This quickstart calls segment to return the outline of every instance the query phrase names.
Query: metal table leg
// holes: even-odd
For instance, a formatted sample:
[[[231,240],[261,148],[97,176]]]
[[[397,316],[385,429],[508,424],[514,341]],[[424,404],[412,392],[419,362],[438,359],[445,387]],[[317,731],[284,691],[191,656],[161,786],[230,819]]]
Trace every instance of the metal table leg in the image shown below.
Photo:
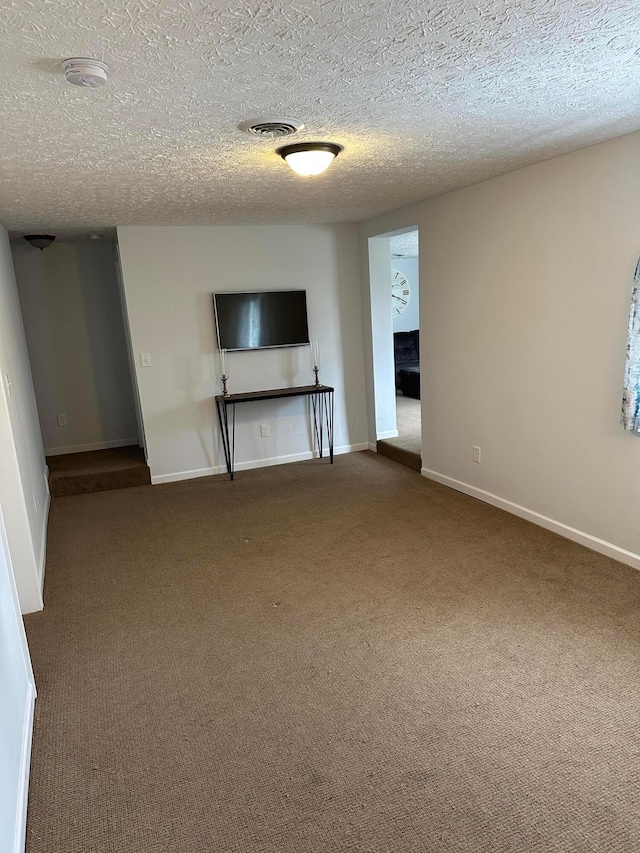
[[[323,455],[323,431],[322,427],[323,421],[323,413],[321,404],[321,400],[317,400],[319,395],[313,393],[310,398],[313,416],[314,430],[315,437],[320,459]]]
[[[311,395],[311,405],[313,420],[315,438],[320,458],[323,458],[325,427],[327,432],[329,455],[331,463],[333,465],[334,449],[334,406],[333,391],[324,391],[319,394]]]
[[[220,427],[227,472],[232,481],[234,478],[235,437],[235,404],[225,404],[224,402],[217,400],[217,410]],[[231,437],[229,433],[228,410],[228,405],[232,405],[232,424]]]
[[[328,391],[323,395],[326,405],[327,427],[329,446],[330,463],[333,464],[334,458],[334,391]]]

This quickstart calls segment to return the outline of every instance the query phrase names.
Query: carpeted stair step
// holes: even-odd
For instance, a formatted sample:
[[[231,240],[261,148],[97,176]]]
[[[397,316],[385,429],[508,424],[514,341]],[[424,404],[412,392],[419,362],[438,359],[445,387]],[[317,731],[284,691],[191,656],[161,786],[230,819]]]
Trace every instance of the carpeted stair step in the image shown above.
[[[397,462],[415,470],[421,471],[421,458],[420,454],[411,451],[403,447],[397,445],[388,440],[379,440],[376,444],[377,452],[390,458]]]
[[[127,447],[47,457],[49,468],[49,485],[52,498],[146,485],[151,483],[150,471],[145,461],[144,452],[140,447]]]

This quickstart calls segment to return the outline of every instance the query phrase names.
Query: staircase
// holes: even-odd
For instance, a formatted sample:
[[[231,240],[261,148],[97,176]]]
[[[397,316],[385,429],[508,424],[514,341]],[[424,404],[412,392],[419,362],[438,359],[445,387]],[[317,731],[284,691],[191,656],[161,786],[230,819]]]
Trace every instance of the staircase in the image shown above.
[[[58,497],[96,492],[151,484],[150,471],[146,463],[143,449],[136,446],[125,447],[47,457],[47,463],[49,467],[49,486],[52,497]]]

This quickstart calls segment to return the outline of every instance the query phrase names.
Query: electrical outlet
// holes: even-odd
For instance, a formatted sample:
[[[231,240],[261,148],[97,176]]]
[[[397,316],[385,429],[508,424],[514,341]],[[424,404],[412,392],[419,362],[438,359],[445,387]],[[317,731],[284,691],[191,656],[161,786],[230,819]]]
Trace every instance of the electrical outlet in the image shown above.
[[[36,512],[38,512],[38,504],[37,499],[35,493],[33,493],[33,500]]]
[[[150,353],[141,353],[140,356],[141,366],[143,367],[147,367],[151,366],[151,357]]]
[[[5,374],[5,380],[7,392],[8,397],[11,397],[12,393],[12,384],[9,378],[8,374]]]
[[[57,415],[57,422],[60,427],[69,425],[68,424],[67,416],[65,413],[61,413]]]
[[[269,424],[264,424],[264,423],[260,425],[260,431],[261,437],[265,438],[270,436],[270,429]]]
[[[476,463],[481,463],[481,448],[478,446],[473,446],[473,462]]]

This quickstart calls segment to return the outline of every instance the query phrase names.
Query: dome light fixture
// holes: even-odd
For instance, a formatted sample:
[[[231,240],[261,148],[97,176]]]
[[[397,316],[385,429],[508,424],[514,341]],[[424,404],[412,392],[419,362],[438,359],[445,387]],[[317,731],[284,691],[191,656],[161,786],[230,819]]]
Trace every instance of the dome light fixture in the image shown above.
[[[51,245],[56,238],[52,235],[24,235],[24,239],[32,246],[41,250],[43,250]]]
[[[311,177],[323,173],[344,148],[339,144],[327,142],[305,142],[286,145],[277,149],[276,153],[297,173],[306,177]]]

